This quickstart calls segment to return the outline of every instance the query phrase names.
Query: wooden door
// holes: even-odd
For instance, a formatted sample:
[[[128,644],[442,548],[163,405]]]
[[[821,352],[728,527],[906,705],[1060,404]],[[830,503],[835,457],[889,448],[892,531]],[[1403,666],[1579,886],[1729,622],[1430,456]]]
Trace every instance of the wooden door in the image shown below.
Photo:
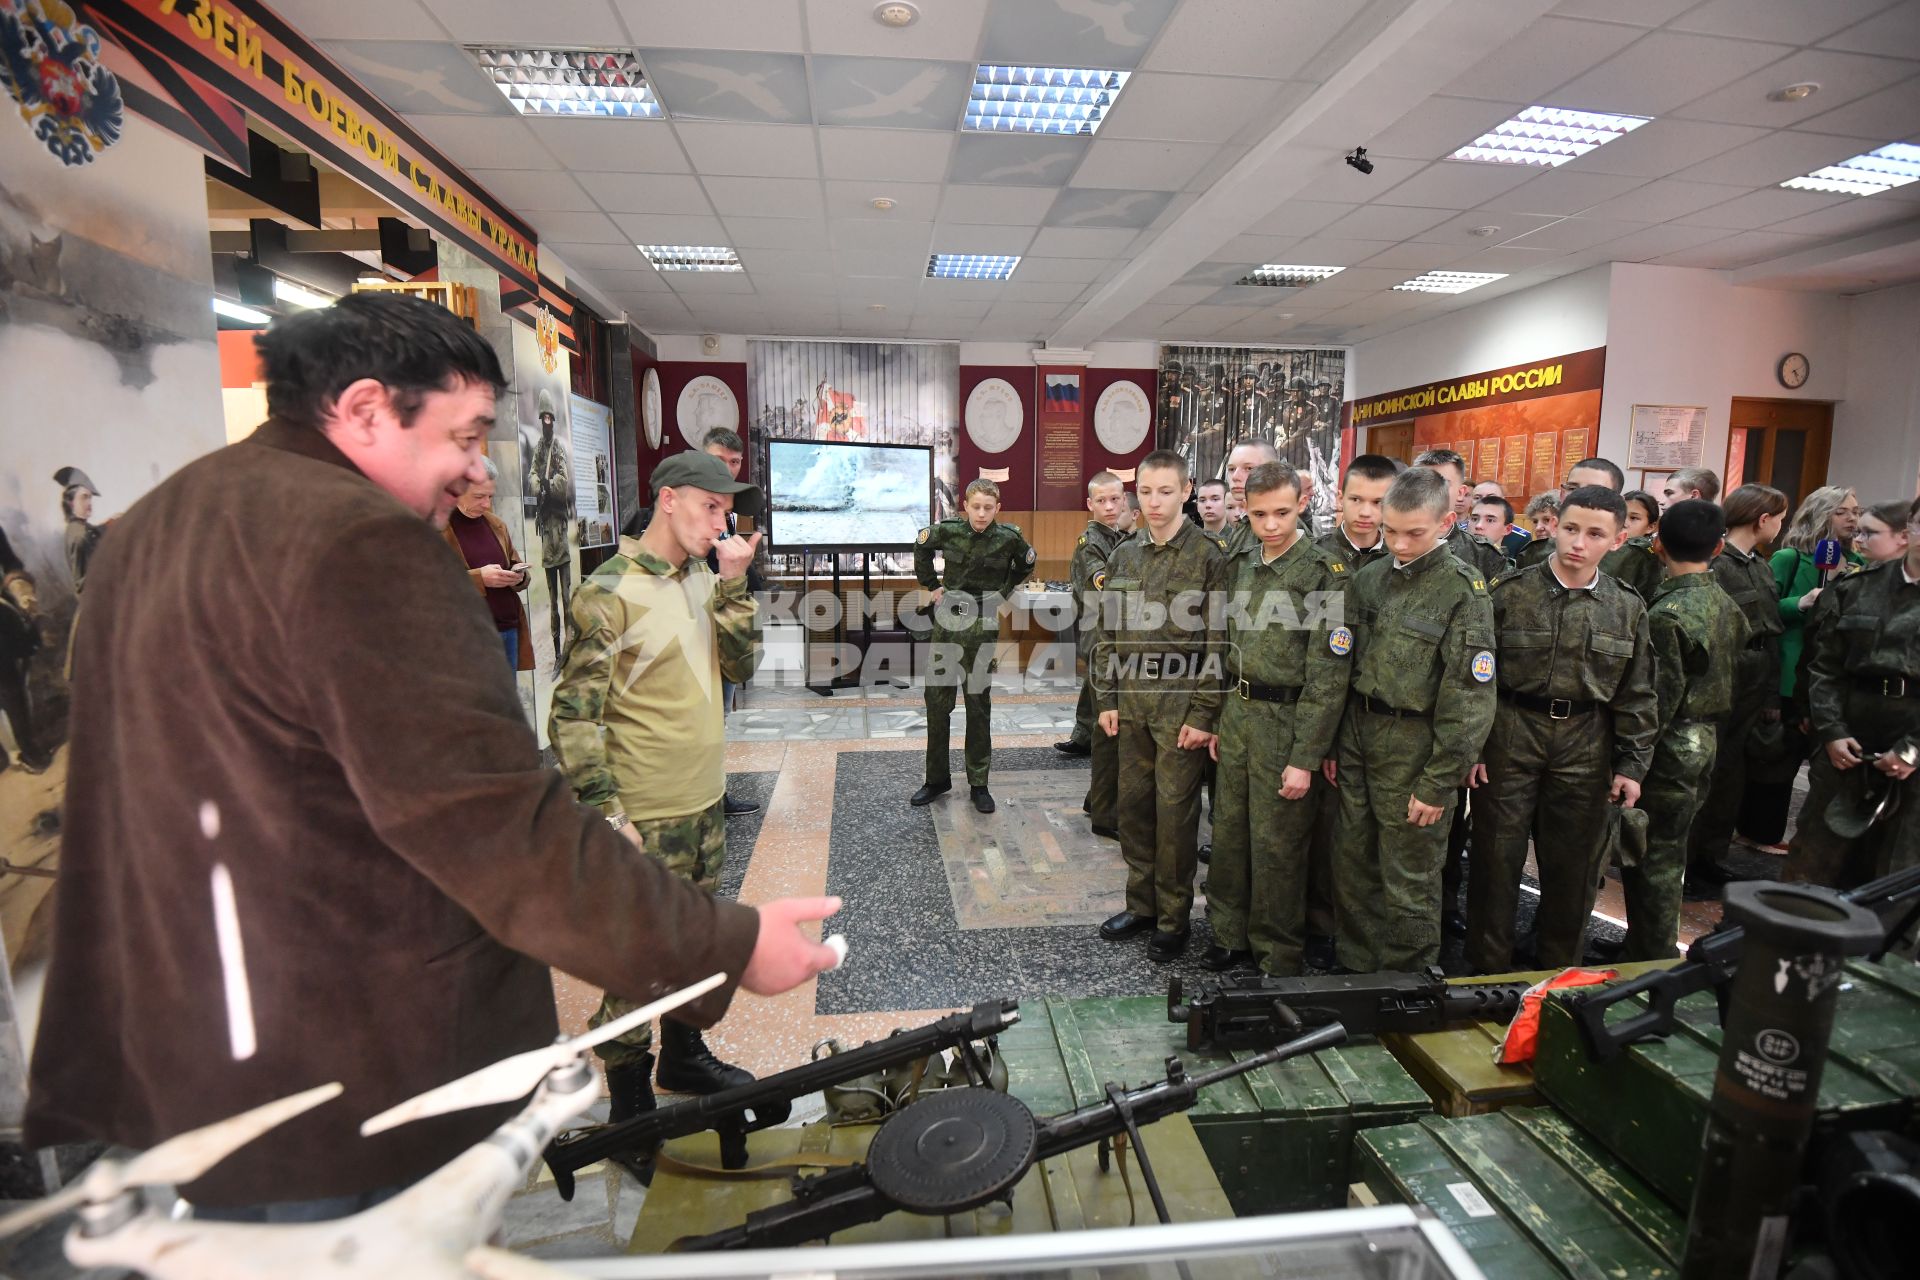
[[[1369,428],[1363,452],[1380,455],[1410,464],[1413,456],[1413,440],[1414,424],[1408,421],[1373,426]]]
[[[1747,482],[1767,484],[1782,491],[1796,510],[1803,497],[1825,483],[1831,442],[1832,404],[1820,402],[1736,398],[1731,402],[1728,453],[1724,475],[1727,490]]]

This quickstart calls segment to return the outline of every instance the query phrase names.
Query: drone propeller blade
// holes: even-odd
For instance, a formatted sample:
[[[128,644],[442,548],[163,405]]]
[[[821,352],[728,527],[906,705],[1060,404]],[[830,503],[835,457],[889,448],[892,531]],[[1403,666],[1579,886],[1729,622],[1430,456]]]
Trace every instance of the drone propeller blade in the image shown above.
[[[578,1274],[572,1271],[564,1272],[544,1263],[500,1249],[483,1245],[472,1249],[463,1260],[465,1271],[479,1280],[568,1280]]]
[[[367,1120],[361,1127],[362,1136],[371,1136],[414,1120],[466,1109],[514,1101],[530,1093],[550,1071],[597,1044],[621,1034],[696,999],[725,982],[726,974],[716,974],[571,1040],[518,1054],[411,1098]]]
[[[0,1238],[15,1234],[88,1201],[107,1201],[129,1187],[157,1185],[178,1185],[193,1182],[236,1151],[277,1126],[341,1094],[344,1086],[334,1081],[172,1138],[122,1164],[108,1159],[97,1162],[78,1182],[47,1198],[0,1221]]]

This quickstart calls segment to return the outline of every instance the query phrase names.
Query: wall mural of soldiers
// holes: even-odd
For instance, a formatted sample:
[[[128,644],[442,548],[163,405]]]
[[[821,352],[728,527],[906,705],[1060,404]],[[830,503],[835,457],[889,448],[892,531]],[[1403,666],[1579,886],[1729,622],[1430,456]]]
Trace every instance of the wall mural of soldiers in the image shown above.
[[[88,565],[106,528],[105,524],[92,524],[90,519],[98,489],[83,470],[69,466],[60,468],[53,476],[54,482],[62,486],[61,505],[65,523],[65,553],[74,591],[77,596],[82,591]]]
[[[1258,437],[1274,444],[1284,459],[1303,471],[1325,472],[1339,458],[1339,420],[1344,389],[1345,351],[1311,348],[1256,348],[1168,345],[1161,347],[1157,444],[1187,457],[1196,481],[1223,476],[1226,456],[1241,441]]]
[[[537,407],[541,436],[528,455],[527,493],[533,497],[536,534],[539,538],[548,591],[556,677],[564,661],[566,624],[571,600],[571,553],[568,534],[574,511],[573,490],[570,465],[565,445],[555,433],[556,409],[552,392],[541,389]]]

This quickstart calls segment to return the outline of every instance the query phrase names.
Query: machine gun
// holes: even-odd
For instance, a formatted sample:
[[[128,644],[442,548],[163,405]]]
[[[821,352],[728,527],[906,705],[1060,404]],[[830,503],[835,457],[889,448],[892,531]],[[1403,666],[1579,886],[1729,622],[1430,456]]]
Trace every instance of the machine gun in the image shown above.
[[[1334,1022],[1248,1058],[1196,1076],[1188,1076],[1177,1056],[1166,1059],[1166,1079],[1131,1090],[1108,1083],[1105,1100],[1038,1122],[1025,1105],[1008,1095],[982,1089],[951,1089],[920,1099],[892,1116],[873,1135],[865,1163],[795,1180],[793,1201],[750,1213],[740,1226],[675,1242],[675,1252],[790,1247],[879,1219],[896,1210],[936,1216],[966,1212],[997,1199],[1011,1200],[1012,1188],[1034,1164],[1088,1144],[1126,1134],[1161,1222],[1171,1220],[1139,1131],[1140,1126],[1192,1107],[1202,1089],[1273,1063],[1339,1044],[1347,1031]]]
[[[1361,975],[1332,975],[1286,978],[1227,978],[1205,982],[1190,999],[1184,999],[1181,979],[1171,979],[1168,994],[1168,1021],[1187,1025],[1189,1048],[1239,1048],[1269,1045],[1308,1029],[1338,1022],[1354,1035],[1376,1035],[1387,1032],[1414,1033],[1440,1030],[1455,1022],[1482,1019],[1511,1021],[1530,985],[1526,981],[1449,984],[1439,968],[1430,968],[1423,973],[1390,972]]]
[[[746,1135],[787,1121],[794,1099],[875,1072],[899,1067],[940,1052],[955,1048],[970,1081],[983,1085],[988,1082],[988,1066],[974,1048],[974,1042],[988,1040],[1018,1021],[1018,1001],[1007,998],[977,1003],[971,1011],[950,1015],[917,1029],[896,1031],[892,1035],[735,1088],[648,1112],[619,1123],[573,1131],[554,1140],[544,1154],[562,1199],[572,1199],[575,1171],[612,1155],[633,1152],[649,1155],[664,1141],[712,1129],[718,1134],[723,1168],[740,1169],[747,1163]]]
[[[1692,942],[1684,962],[1670,969],[1646,973],[1632,980],[1564,995],[1590,1058],[1604,1063],[1636,1042],[1670,1034],[1675,1025],[1674,1009],[1678,1002],[1701,991],[1714,990],[1724,1022],[1728,986],[1740,965],[1746,934],[1742,927],[1725,924]],[[1874,960],[1907,936],[1920,916],[1920,866],[1875,880],[1838,896],[1875,914],[1888,929]],[[1612,1007],[1634,996],[1646,997],[1646,1010],[1611,1020],[1606,1016]]]

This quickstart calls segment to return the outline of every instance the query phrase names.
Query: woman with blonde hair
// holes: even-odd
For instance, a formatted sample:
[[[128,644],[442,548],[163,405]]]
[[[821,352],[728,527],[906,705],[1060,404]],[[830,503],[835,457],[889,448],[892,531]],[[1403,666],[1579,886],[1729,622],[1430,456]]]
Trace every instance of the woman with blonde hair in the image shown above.
[[[1779,599],[1778,610],[1786,629],[1781,638],[1781,697],[1791,699],[1795,690],[1795,671],[1804,642],[1804,624],[1807,611],[1813,608],[1825,587],[1815,561],[1816,545],[1821,540],[1838,540],[1842,545],[1843,564],[1861,565],[1861,558],[1850,549],[1861,507],[1853,489],[1826,485],[1809,494],[1794,515],[1780,549],[1770,559]]]

